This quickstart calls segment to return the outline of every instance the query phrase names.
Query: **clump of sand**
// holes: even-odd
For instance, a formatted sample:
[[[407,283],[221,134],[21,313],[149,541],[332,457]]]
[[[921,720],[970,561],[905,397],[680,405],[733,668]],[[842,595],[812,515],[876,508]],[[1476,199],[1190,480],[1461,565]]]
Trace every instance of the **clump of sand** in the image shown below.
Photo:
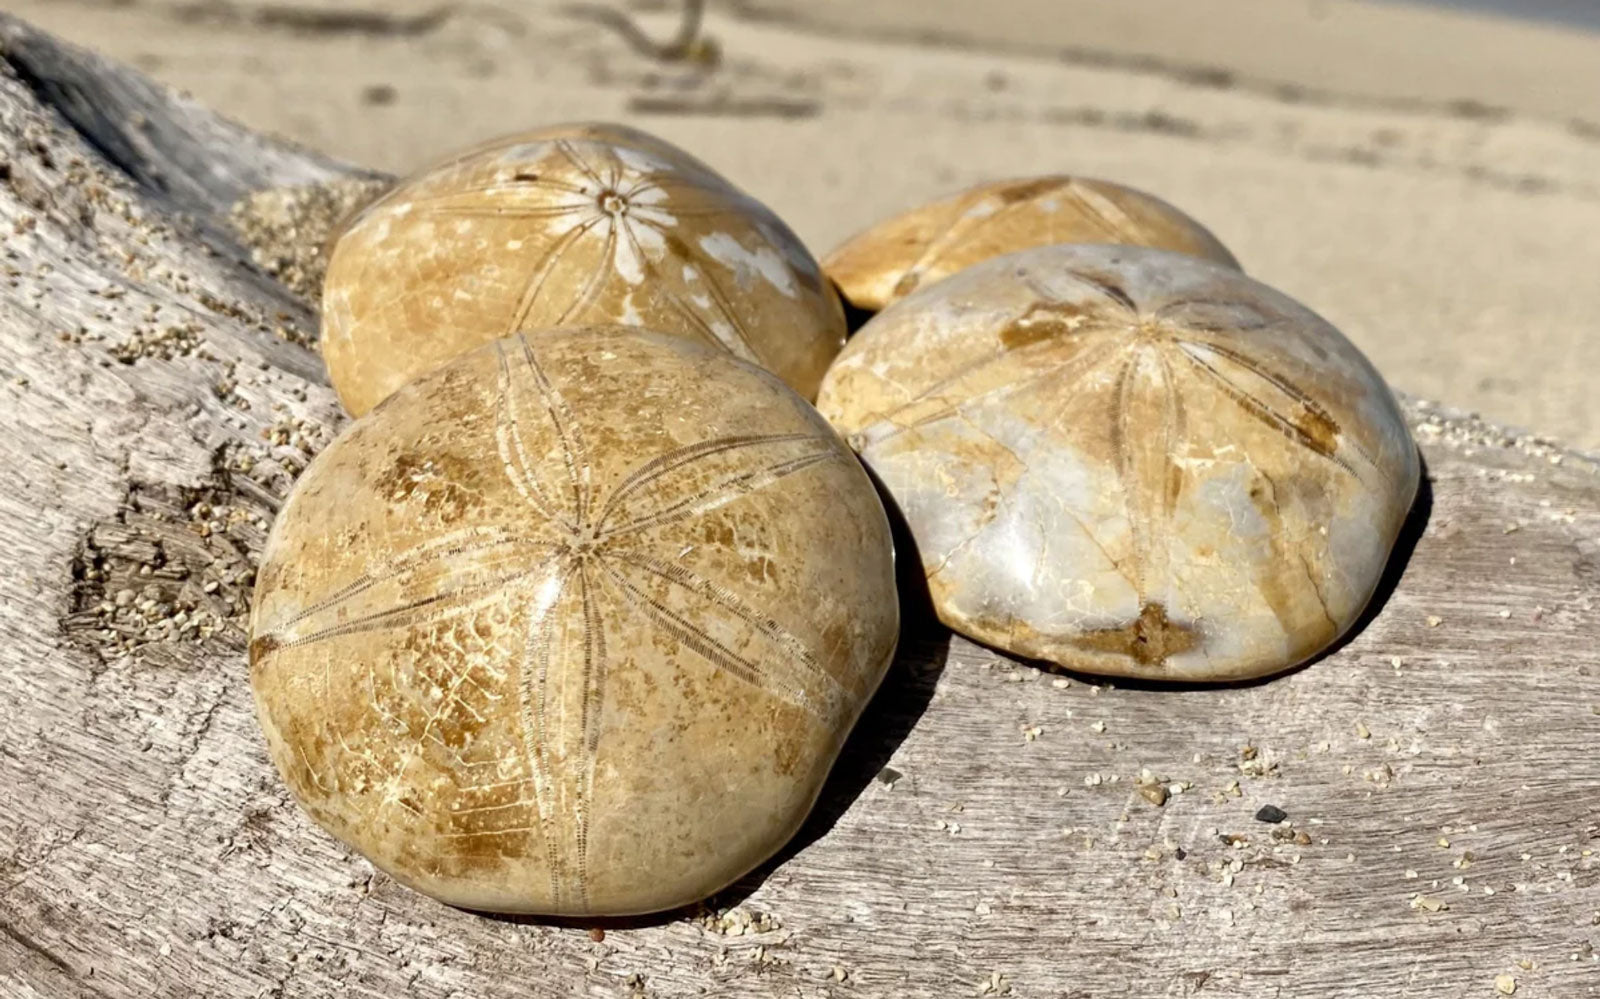
[[[251,253],[254,263],[309,303],[316,304],[325,272],[327,253],[346,220],[390,188],[392,181],[387,178],[373,176],[338,179],[311,185],[267,189],[250,194],[234,205],[229,218],[236,235]]]

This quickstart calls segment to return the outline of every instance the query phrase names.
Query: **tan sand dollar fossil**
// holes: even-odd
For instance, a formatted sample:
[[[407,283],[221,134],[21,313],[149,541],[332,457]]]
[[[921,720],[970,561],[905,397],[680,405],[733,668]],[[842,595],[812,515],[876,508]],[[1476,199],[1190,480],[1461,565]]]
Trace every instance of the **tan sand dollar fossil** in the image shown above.
[[[347,408],[358,416],[407,381],[473,347],[509,333],[556,326],[614,323],[651,328],[715,344],[775,372],[809,400],[845,335],[842,307],[808,250],[776,215],[695,158],[661,140],[621,125],[556,126],[475,147],[402,183],[348,221],[333,244],[323,290],[322,349],[332,382]]]
[[[919,288],[989,258],[1034,247],[1070,243],[1103,243],[1137,245],[1186,253],[1237,269],[1235,258],[1205,227],[1173,206],[1147,193],[1102,180],[1056,175],[986,183],[883,220],[846,241],[823,259],[824,269],[847,301],[857,308],[875,312]]]
[[[818,406],[850,439],[901,509],[915,538],[939,615],[950,627],[1006,650],[1094,673],[1180,680],[1227,680],[1273,673],[1317,654],[1354,623],[1375,589],[1419,485],[1418,455],[1392,393],[1358,350],[1328,323],[1284,295],[1229,269],[1175,253],[1118,246],[1060,246],[1023,251],[975,266],[892,306],[865,324],[824,380]]]
[[[610,327],[496,340],[405,386],[317,457],[287,500],[267,545],[252,614],[251,678],[269,749],[286,782],[316,821],[404,883],[459,907],[552,914],[631,914],[684,905],[721,888],[775,852],[801,824],[857,715],[883,676],[899,632],[890,537],[882,503],[854,455],[811,407],[774,376],[723,351],[678,337]]]

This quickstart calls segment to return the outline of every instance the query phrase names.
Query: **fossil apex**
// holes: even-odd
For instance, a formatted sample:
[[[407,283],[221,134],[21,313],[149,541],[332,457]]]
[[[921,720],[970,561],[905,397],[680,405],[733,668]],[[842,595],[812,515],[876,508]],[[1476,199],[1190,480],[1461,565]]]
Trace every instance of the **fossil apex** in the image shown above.
[[[855,457],[815,410],[774,376],[719,349],[677,337],[612,326],[497,339],[410,383],[349,428],[308,467],[279,515],[266,548],[252,613],[251,682],[270,753],[291,790],[317,822],[404,883],[459,907],[545,914],[636,914],[688,904],[725,886],[775,852],[800,826],[855,719],[884,674],[899,632],[890,536],[882,503]]]
[[[1205,227],[1167,202],[1141,191],[1100,180],[1056,175],[986,183],[884,220],[848,240],[823,259],[824,269],[846,300],[859,309],[877,311],[908,294],[971,265],[996,256],[1044,245],[1082,243],[1139,245],[1191,254],[1233,268],[1239,267],[1233,256]]]
[[[897,303],[870,320],[846,347],[823,383],[818,406],[850,439],[906,516],[940,617],[953,628],[1007,651],[1094,673],[1190,681],[1218,681],[1270,674],[1315,656],[1349,628],[1372,596],[1419,486],[1419,458],[1395,399],[1365,357],[1330,324],[1287,297],[1233,270],[1184,255],[1134,247],[1078,245],[1032,249],[981,263]]]
[[[402,182],[347,223],[332,246],[322,297],[322,350],[332,383],[347,408],[358,416],[410,379],[484,342],[524,330],[599,323],[645,327],[713,344],[773,371],[810,400],[827,365],[844,341],[842,306],[808,250],[776,215],[695,158],[661,140],[621,125],[560,125],[483,144]]]

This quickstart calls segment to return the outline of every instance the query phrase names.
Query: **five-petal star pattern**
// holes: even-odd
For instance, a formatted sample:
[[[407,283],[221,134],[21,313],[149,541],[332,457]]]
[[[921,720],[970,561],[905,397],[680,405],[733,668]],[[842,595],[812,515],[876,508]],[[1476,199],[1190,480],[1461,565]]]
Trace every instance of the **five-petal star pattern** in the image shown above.
[[[1082,417],[1081,411],[1062,407],[1058,401],[1088,394],[1106,401],[1098,415],[1122,493],[1130,549],[1125,557],[1106,556],[1140,596],[1138,617],[1109,637],[1107,644],[1128,650],[1146,666],[1158,663],[1193,640],[1168,620],[1168,608],[1148,594],[1170,577],[1171,528],[1183,488],[1189,426],[1186,396],[1211,390],[1291,446],[1360,480],[1370,475],[1392,488],[1389,471],[1341,428],[1329,410],[1295,380],[1273,369],[1260,353],[1241,347],[1241,335],[1273,330],[1284,323],[1248,303],[1179,296],[1142,308],[1111,274],[1081,268],[1062,271],[1062,276],[1090,290],[1090,305],[1068,302],[1029,272],[1019,272],[1034,297],[1032,304],[1000,331],[1000,348],[957,373],[918,391],[916,396],[852,435],[852,445],[868,459],[892,440],[949,419],[960,420],[975,432],[987,435],[980,411],[1001,404],[1047,414],[1045,433],[1066,430],[1063,420]],[[1037,405],[1024,401],[1037,393]]]
[[[647,290],[683,320],[686,329],[750,362],[761,360],[751,332],[714,272],[718,268],[694,242],[677,232],[679,219],[740,216],[749,225],[766,213],[761,206],[713,174],[665,162],[645,152],[582,138],[551,138],[507,151],[500,158],[517,166],[485,185],[411,201],[414,209],[449,218],[491,218],[542,221],[548,228],[542,251],[533,257],[522,278],[522,293],[506,317],[503,331],[506,335],[537,327],[583,322],[608,283],[620,281]],[[558,277],[566,267],[588,268],[588,273],[574,282]],[[557,297],[546,290],[558,286],[564,291]]]
[[[1084,241],[1092,235],[1111,243],[1137,243],[1144,227],[1094,186],[1072,177],[1051,176],[996,185],[990,193],[975,200],[921,250],[895,284],[895,296],[906,296],[924,283],[930,271],[936,277],[948,273],[950,266],[946,258],[959,253],[964,246],[981,243],[991,232],[1002,231],[1018,216],[1027,216],[1036,221],[1041,218],[1040,200],[1048,196],[1070,203],[1070,217],[1085,229],[1075,241]]]
[[[465,840],[503,839],[509,856],[536,834],[543,843],[555,908],[587,908],[588,856],[595,768],[605,737],[610,637],[620,628],[651,629],[716,670],[832,725],[847,711],[848,693],[802,639],[771,615],[666,553],[654,529],[699,517],[823,463],[850,459],[837,441],[811,432],[719,436],[670,450],[635,466],[607,491],[597,491],[583,429],[527,338],[519,336],[496,342],[499,377],[495,438],[504,472],[525,506],[528,528],[472,526],[423,543],[370,567],[354,581],[262,629],[251,650],[259,668],[277,652],[361,632],[440,630],[511,603],[521,608],[526,630],[508,655],[461,657],[424,723],[387,703],[407,681],[394,662],[353,664],[365,674],[369,706],[386,720],[397,744],[412,748],[380,766],[394,788],[428,744],[444,754],[468,795],[478,801],[451,814]],[[521,747],[511,758],[467,759],[441,735],[441,720],[456,712],[477,717],[509,698],[515,701]],[[555,455],[532,453],[525,429],[538,422],[541,439],[556,441]],[[392,806],[417,811],[403,794],[393,793]],[[310,760],[303,760],[312,781],[321,781]]]

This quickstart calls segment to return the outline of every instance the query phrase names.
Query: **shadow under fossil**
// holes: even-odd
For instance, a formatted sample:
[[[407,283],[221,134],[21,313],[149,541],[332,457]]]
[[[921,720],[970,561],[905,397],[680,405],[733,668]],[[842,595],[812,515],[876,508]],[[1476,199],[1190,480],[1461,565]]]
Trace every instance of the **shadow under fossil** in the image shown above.
[[[875,310],[864,308],[853,303],[834,282],[829,281],[838,298],[844,314],[847,337],[855,337],[866,324],[877,314]]]
[[[773,870],[828,833],[874,778],[878,778],[901,743],[908,736],[931,701],[945,664],[952,633],[937,619],[918,552],[905,519],[878,477],[863,463],[863,467],[881,496],[890,523],[895,554],[896,587],[900,603],[900,635],[895,657],[880,686],[852,730],[808,818],[793,838],[769,861],[716,896],[715,901],[734,904],[751,894]]]

